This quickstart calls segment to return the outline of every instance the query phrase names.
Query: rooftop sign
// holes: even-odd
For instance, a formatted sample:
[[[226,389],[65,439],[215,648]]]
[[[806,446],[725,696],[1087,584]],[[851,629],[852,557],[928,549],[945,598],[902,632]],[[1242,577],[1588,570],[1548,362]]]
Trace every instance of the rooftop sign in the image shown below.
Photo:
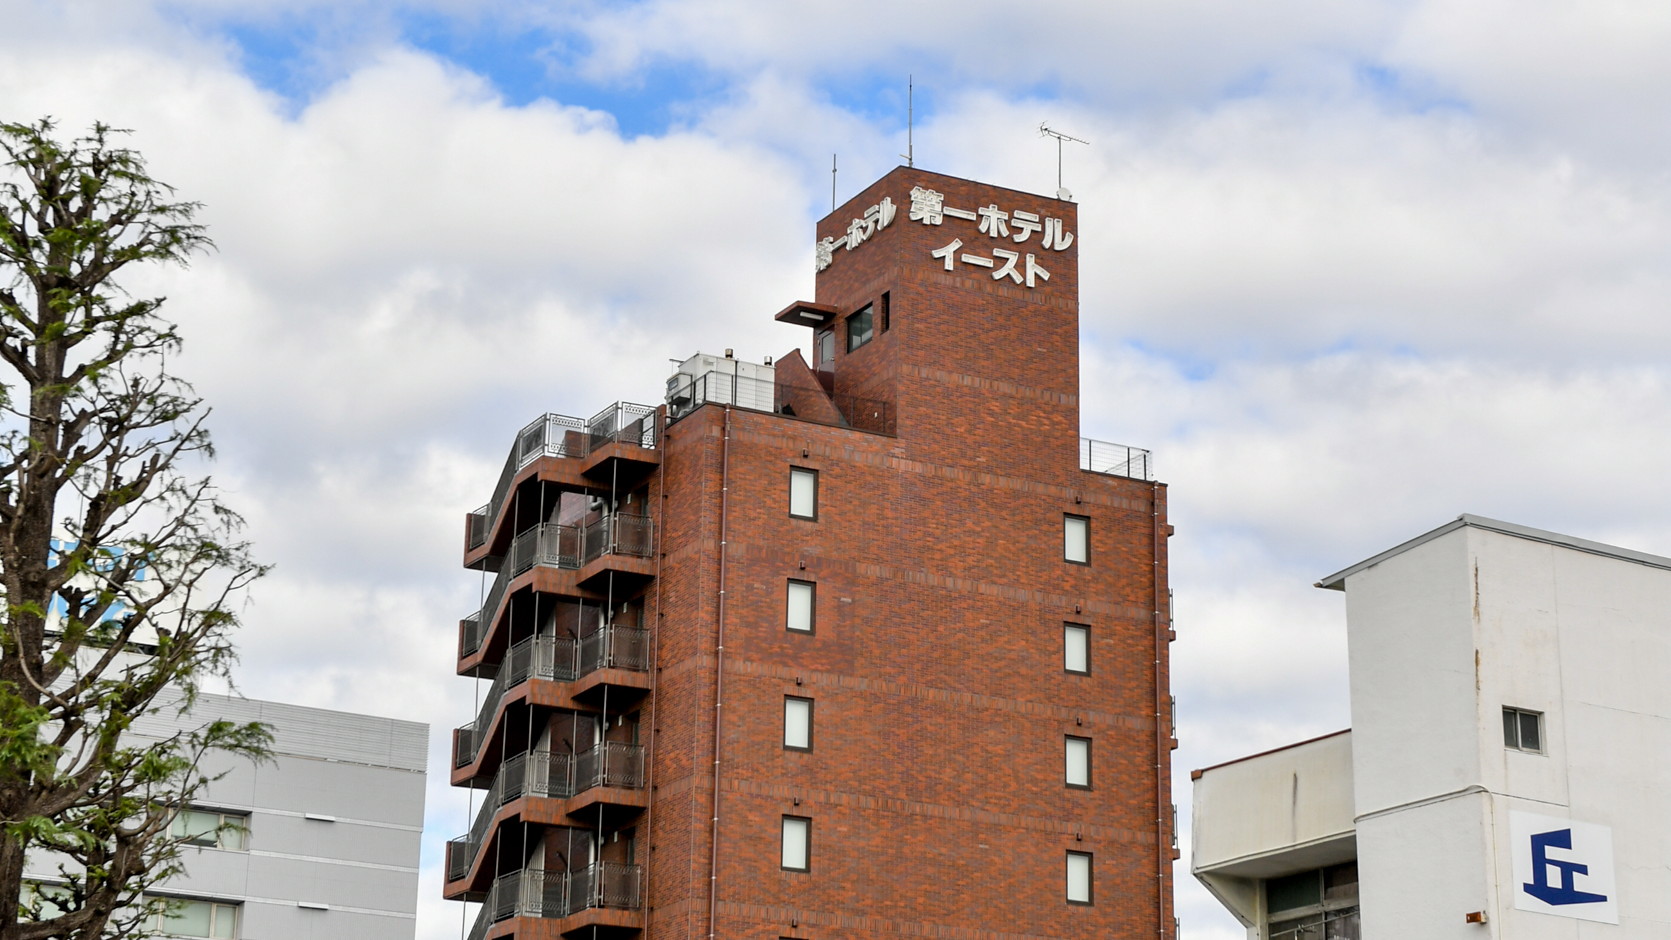
[[[911,191],[907,220],[927,226],[945,226],[947,218],[975,224],[968,243],[958,234],[943,246],[927,253],[940,262],[946,272],[965,265],[984,269],[994,281],[1007,280],[1031,289],[1052,276],[1039,257],[1066,250],[1074,242],[1075,234],[1065,228],[1065,220],[1020,209],[1005,209],[995,203],[971,209],[945,205],[943,193],[916,185]],[[851,251],[894,222],[898,210],[889,196],[850,221],[845,235],[821,239],[815,246],[816,270],[821,273],[835,263],[839,251]],[[1011,246],[1029,245],[1037,234],[1039,252],[1023,251]]]

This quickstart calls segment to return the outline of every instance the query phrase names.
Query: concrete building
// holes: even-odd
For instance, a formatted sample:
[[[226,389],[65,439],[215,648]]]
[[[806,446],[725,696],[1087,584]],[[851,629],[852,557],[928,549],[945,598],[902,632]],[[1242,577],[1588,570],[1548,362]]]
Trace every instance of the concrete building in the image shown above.
[[[224,771],[176,821],[176,833],[197,838],[198,846],[185,848],[185,874],[164,884],[156,893],[183,901],[156,926],[168,936],[276,940],[411,940],[415,935],[419,846],[422,829],[428,726],[421,723],[204,693],[185,716],[168,703],[134,719],[130,734],[141,740],[159,740],[216,719],[267,723],[273,734],[273,761],[261,763],[212,754],[204,768],[211,776]],[[56,873],[43,866],[31,876],[50,885]]]
[[[900,167],[833,212],[816,227],[816,300],[789,304],[776,319],[810,328],[810,350],[755,364],[720,355],[692,357],[670,378],[663,406],[612,405],[589,420],[546,414],[519,433],[489,502],[466,519],[464,565],[495,573],[480,607],[461,622],[458,673],[483,680],[479,714],[455,732],[454,783],[474,789],[475,824],[448,847],[446,897],[482,902],[469,937],[872,938],[1172,937],[1170,755],[1165,487],[1153,481],[1147,452],[1079,437],[1077,209],[1072,203]]]
[[[1194,772],[1193,872],[1249,929],[1249,937],[1459,940],[1646,940],[1671,936],[1671,682],[1671,559],[1468,515],[1324,579],[1318,586],[1346,593],[1352,730]]]

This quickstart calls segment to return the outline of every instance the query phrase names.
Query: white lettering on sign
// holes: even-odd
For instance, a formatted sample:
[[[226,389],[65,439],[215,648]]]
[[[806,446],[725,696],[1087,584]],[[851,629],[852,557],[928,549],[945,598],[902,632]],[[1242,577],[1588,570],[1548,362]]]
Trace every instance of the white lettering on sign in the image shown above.
[[[931,226],[942,226],[947,218],[975,222],[978,235],[1023,245],[1039,234],[1042,251],[1063,251],[1072,246],[1075,236],[1065,228],[1065,220],[1019,209],[1007,210],[994,203],[970,210],[946,205],[943,193],[915,185],[909,193],[908,220]],[[994,280],[1005,280],[1031,288],[1052,277],[1039,262],[1037,254],[994,247],[989,255],[961,251],[966,242],[958,238],[929,254],[942,262],[945,271],[954,271],[960,263],[989,269]],[[890,197],[885,197],[849,222],[843,235],[821,239],[815,245],[815,269],[821,273],[835,263],[839,249],[853,251],[892,223],[898,210]]]

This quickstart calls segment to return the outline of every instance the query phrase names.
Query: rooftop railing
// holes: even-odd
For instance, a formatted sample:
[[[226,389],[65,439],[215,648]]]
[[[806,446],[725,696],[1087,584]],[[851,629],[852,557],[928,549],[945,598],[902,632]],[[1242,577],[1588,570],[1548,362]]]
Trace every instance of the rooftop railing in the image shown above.
[[[1085,438],[1079,438],[1079,464],[1081,470],[1147,481],[1154,480],[1151,452],[1143,449]]]
[[[606,408],[588,421],[573,417],[548,413],[532,422],[519,432],[497,482],[490,502],[470,514],[469,548],[474,549],[486,542],[493,521],[502,507],[517,473],[533,461],[543,456],[562,457],[583,457],[609,443],[619,442],[649,449],[657,447],[655,408],[622,401]]]
[[[676,420],[703,404],[714,403],[763,412],[775,412],[777,407],[775,381],[713,370],[693,377],[688,388],[681,387],[679,394],[688,398],[670,406],[669,421]],[[839,416],[836,425],[890,436],[896,432],[893,404],[882,400],[842,393],[829,396]],[[828,423],[810,415],[796,415],[801,418],[819,423]]]
[[[603,668],[618,668],[642,672],[648,669],[649,639],[646,629],[608,624],[577,640],[564,636],[544,636],[528,638],[511,647],[481,704],[476,719],[455,731],[455,767],[466,766],[475,760],[481,743],[477,738],[477,729],[487,729],[505,694],[531,678],[559,681],[573,681]]]
[[[532,527],[515,537],[483,605],[473,621],[467,615],[461,627],[460,656],[469,656],[478,651],[482,640],[512,580],[533,567],[540,566],[564,569],[576,569],[606,554],[646,558],[652,556],[654,544],[653,520],[649,516],[618,513],[605,516],[585,526],[544,523]]]

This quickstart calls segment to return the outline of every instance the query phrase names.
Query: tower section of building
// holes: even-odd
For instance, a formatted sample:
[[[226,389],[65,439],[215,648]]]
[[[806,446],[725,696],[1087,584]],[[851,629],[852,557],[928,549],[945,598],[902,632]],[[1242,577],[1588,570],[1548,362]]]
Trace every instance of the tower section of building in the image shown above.
[[[460,672],[495,677],[475,723],[460,730],[455,781],[484,789],[481,817],[449,859],[449,895],[485,901],[476,935],[723,937],[1171,937],[1171,830],[1165,488],[1152,480],[1147,453],[1078,437],[1078,219],[1074,204],[900,167],[819,223],[816,299],[789,305],[777,319],[811,329],[810,357],[794,351],[767,368],[717,356],[692,359],[669,382],[668,404],[655,411],[616,405],[605,422],[573,422],[559,455],[513,453],[492,504],[472,517],[466,561],[498,572],[481,613],[461,626]],[[623,754],[619,781],[566,772],[563,797],[531,795],[527,765],[578,767],[598,747]],[[517,548],[574,530],[574,557]],[[616,658],[593,666],[583,650],[596,632]],[[519,664],[564,661],[576,664],[548,679]]]

